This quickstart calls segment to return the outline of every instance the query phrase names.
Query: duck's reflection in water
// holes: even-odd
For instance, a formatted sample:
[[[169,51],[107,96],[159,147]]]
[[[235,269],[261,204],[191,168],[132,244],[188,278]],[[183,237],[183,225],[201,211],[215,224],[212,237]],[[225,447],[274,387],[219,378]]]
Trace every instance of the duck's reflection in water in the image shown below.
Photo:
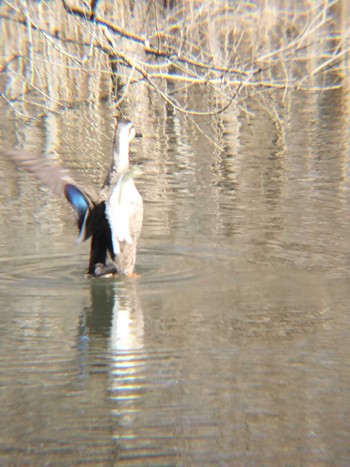
[[[123,279],[114,281],[97,280],[92,286],[92,313],[87,313],[87,329],[90,335],[90,354],[97,346],[99,355],[103,347],[103,359],[106,364],[106,378],[105,383],[109,400],[110,414],[112,418],[112,439],[117,451],[118,461],[126,460],[131,456],[146,456],[161,455],[163,447],[159,443],[160,432],[157,439],[153,438],[154,427],[149,427],[151,408],[160,394],[165,384],[163,354],[152,351],[152,347],[145,346],[145,328],[144,315],[140,299],[140,281],[130,280]],[[109,329],[107,334],[107,325]]]
[[[134,281],[127,284],[122,291],[117,284],[114,287],[114,299],[110,338],[110,348],[113,355],[123,352],[132,355],[137,351],[138,352],[143,349],[144,344],[143,340],[144,334],[144,319],[138,296],[137,283]]]
[[[145,379],[144,375],[147,358],[144,352],[144,318],[138,295],[138,286],[136,282],[128,281],[122,291],[117,283],[114,288],[114,301],[110,337],[110,354],[111,358],[110,381],[110,392],[113,405],[112,413],[117,421],[114,432],[114,438],[123,453],[130,439],[134,439],[137,435],[134,430],[137,426],[137,421],[143,405],[142,401],[145,391]]]

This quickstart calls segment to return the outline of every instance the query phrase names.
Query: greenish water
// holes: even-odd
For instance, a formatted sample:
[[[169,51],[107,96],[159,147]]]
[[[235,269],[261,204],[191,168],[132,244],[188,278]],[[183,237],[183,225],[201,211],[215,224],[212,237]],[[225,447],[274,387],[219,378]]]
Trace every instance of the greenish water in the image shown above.
[[[0,217],[0,407],[0,460],[3,465],[206,465],[348,465],[350,455],[349,388],[350,231],[349,148],[348,116],[340,91],[316,96],[294,95],[285,127],[284,140],[262,110],[248,120],[237,117],[235,110],[200,124],[225,149],[221,153],[179,115],[163,115],[155,108],[146,122],[131,107],[129,116],[145,137],[133,145],[132,161],[144,167],[144,176],[136,182],[145,202],[145,218],[137,260],[138,279],[85,279],[89,245],[76,246],[73,214],[67,205],[7,160],[1,162]],[[46,119],[33,126],[19,122],[3,107],[2,114],[7,116],[1,135],[2,144],[22,145],[44,151],[54,149],[63,161],[96,182],[102,180],[111,155],[112,119],[107,107],[100,107],[99,125],[91,125],[88,107]]]

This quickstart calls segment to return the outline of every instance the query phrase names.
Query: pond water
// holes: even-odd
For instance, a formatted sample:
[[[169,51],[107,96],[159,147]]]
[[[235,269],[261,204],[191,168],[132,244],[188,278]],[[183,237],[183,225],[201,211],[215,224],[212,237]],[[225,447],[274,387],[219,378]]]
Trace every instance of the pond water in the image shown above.
[[[350,338],[350,257],[349,108],[341,90],[319,94],[294,94],[283,122],[283,133],[266,112],[247,103],[253,114],[246,118],[233,108],[214,118],[201,118],[205,135],[180,115],[156,106],[145,116],[130,108],[129,116],[145,137],[132,143],[132,161],[143,166],[145,175],[136,181],[145,203],[144,226],[139,246],[136,269],[141,278],[86,279],[84,275],[88,261],[89,244],[75,245],[74,215],[68,206],[33,178],[6,160],[1,161],[0,241],[2,253],[0,261],[0,461],[2,465],[257,465],[348,465],[350,457]],[[101,103],[91,122],[91,108],[82,106],[32,124],[20,122],[3,106],[2,145],[17,145],[45,152],[54,151],[62,161],[95,182],[101,182],[110,159],[113,120],[107,104]],[[206,137],[213,139],[223,150],[212,144]]]

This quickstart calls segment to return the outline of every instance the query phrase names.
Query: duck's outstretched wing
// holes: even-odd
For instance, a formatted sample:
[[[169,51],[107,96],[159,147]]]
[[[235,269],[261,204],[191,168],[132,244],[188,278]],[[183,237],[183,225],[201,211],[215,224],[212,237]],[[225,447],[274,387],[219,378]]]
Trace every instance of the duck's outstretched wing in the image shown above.
[[[57,161],[35,154],[20,150],[6,150],[0,149],[0,157],[6,157],[13,160],[20,166],[31,172],[46,185],[57,195],[65,198],[72,206],[77,216],[77,222],[80,234],[78,239],[83,240],[89,237],[86,231],[86,221],[95,204],[94,202],[97,198],[97,193],[91,188],[82,188],[83,183],[71,175],[70,171],[60,165]]]

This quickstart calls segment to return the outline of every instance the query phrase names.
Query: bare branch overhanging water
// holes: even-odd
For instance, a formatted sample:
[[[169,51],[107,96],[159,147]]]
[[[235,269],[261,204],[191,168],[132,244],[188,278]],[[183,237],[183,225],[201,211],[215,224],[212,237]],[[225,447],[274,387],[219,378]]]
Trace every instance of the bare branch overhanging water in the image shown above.
[[[70,96],[76,96],[76,82],[94,81],[95,92],[87,98],[97,100],[113,93],[113,80],[116,85],[111,102],[117,108],[123,105],[125,98],[134,92],[134,85],[140,84],[156,94],[176,110],[191,116],[214,115],[224,111],[235,101],[241,105],[247,97],[261,95],[261,106],[268,105],[268,91],[279,90],[286,92],[293,89],[323,90],[342,86],[347,76],[347,62],[349,51],[349,35],[346,2],[339,0],[292,5],[286,4],[284,9],[278,1],[249,3],[227,1],[179,2],[170,3],[146,2],[120,4],[112,2],[78,2],[58,0],[48,3],[36,3],[6,0],[0,8],[0,13],[3,20],[3,45],[1,69],[4,76],[3,99],[19,114],[31,116],[25,104],[31,104],[48,112],[69,106]],[[210,101],[192,102],[187,93],[193,85],[216,97]]]

